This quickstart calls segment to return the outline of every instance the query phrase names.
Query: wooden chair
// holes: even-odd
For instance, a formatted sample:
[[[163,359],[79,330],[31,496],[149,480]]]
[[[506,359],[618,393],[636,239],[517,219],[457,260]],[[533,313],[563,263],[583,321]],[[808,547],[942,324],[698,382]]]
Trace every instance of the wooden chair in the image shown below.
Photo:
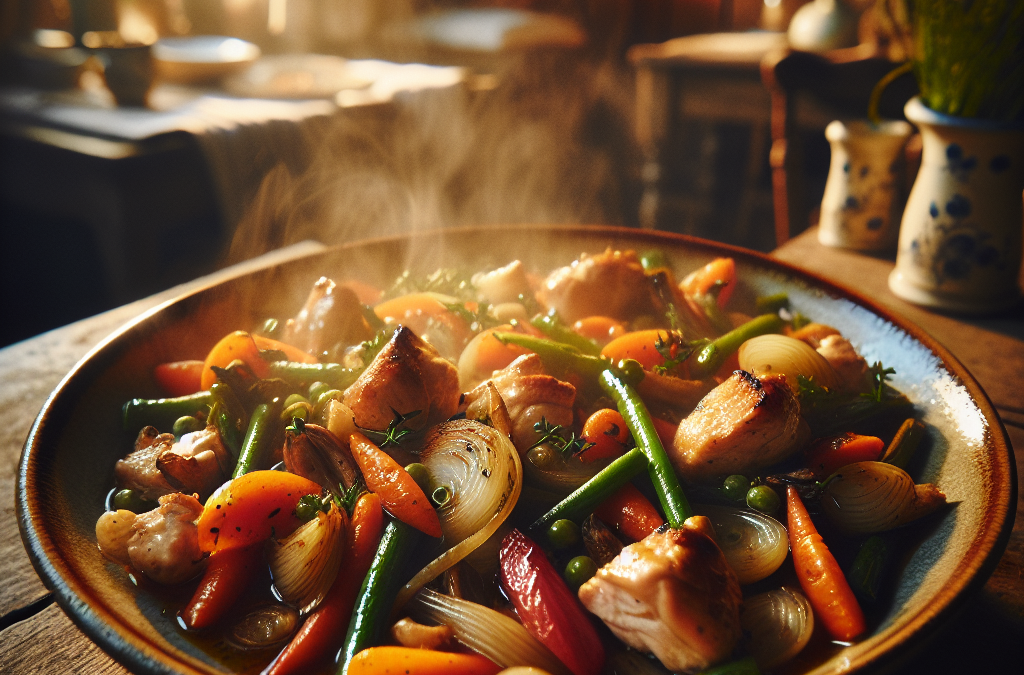
[[[899,65],[880,56],[872,45],[863,46],[820,54],[787,50],[771,51],[761,62],[762,79],[771,97],[771,144],[770,156],[777,246],[812,225],[823,190],[828,168],[828,155],[824,150],[815,158],[807,155],[809,141],[825,148],[824,129],[831,120],[866,119],[870,95],[876,83]],[[919,92],[912,74],[908,72],[895,79],[882,93],[879,108],[880,117],[888,119],[905,119],[902,106]],[[912,181],[920,155],[920,141],[917,137],[907,145],[908,175]]]

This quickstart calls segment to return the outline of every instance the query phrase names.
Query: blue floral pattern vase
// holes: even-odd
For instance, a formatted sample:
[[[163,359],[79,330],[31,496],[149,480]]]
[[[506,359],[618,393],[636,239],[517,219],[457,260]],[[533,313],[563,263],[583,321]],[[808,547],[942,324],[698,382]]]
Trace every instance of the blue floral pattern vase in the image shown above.
[[[825,135],[831,146],[831,163],[821,206],[818,234],[819,241],[825,245],[860,250],[875,251],[893,248],[896,244],[903,207],[905,166],[903,150],[912,130],[910,125],[902,121],[886,121],[876,125],[860,119],[846,123],[836,120],[827,125]]]
[[[1024,126],[936,114],[915,97],[905,107],[906,117],[920,128],[923,144],[921,168],[910,193],[901,223],[896,266],[889,278],[890,289],[898,296],[913,303],[961,313],[983,313],[1001,310],[1017,302],[1020,296],[1019,282],[1024,234]]]

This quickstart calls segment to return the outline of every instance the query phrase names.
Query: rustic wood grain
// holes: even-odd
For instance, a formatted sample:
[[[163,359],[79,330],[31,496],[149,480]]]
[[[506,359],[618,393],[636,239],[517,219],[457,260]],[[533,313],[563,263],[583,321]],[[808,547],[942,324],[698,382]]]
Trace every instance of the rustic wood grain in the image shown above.
[[[51,605],[39,613],[12,626],[0,634],[0,673],[27,675],[41,674],[126,675],[129,671],[115,661],[80,631],[56,605]]]

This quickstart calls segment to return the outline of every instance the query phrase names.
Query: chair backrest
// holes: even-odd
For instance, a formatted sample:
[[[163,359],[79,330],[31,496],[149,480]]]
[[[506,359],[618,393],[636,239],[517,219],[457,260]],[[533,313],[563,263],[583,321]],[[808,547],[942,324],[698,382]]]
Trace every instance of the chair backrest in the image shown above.
[[[819,54],[789,50],[780,50],[767,54],[761,62],[762,79],[772,99],[771,122],[772,144],[770,154],[777,245],[809,227],[815,199],[820,200],[828,167],[826,153],[823,167],[818,152],[817,163],[808,161],[808,139],[825,147],[824,128],[834,119],[847,120],[866,119],[869,99],[875,84],[899,65],[881,57],[872,46],[862,46]],[[880,117],[890,119],[904,119],[903,104],[919,92],[913,75],[907,72],[897,78],[884,89],[879,104]],[[913,149],[908,159],[913,162]]]

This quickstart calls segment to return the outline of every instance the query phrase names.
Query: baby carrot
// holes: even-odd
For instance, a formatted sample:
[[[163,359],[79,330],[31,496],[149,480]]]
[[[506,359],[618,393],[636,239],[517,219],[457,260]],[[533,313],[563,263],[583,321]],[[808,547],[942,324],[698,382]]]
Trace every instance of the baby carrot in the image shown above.
[[[350,448],[369,490],[379,495],[385,508],[399,520],[435,538],[440,538],[442,534],[439,518],[430,501],[414,479],[393,459],[360,433],[355,433],[350,436]]]
[[[606,524],[634,541],[640,541],[664,524],[664,520],[650,501],[631,483],[627,483],[594,511],[594,515]]]
[[[840,435],[820,439],[814,442],[806,453],[807,466],[818,480],[823,480],[840,468],[849,464],[864,461],[877,461],[886,447],[879,437],[861,435],[848,432]]]
[[[794,564],[800,584],[815,611],[830,634],[836,639],[849,641],[865,631],[865,622],[863,613],[842,571],[815,528],[795,488],[790,486],[787,493],[789,537]]]
[[[262,556],[263,541],[253,545],[220,550],[211,556],[203,576],[190,602],[180,613],[180,618],[187,629],[202,629],[213,625],[221,619],[249,586],[258,571],[265,568]]]
[[[621,414],[616,410],[605,408],[593,413],[585,422],[582,433],[583,440],[594,444],[580,455],[580,460],[585,463],[597,460],[621,456],[627,451],[626,445],[631,437],[627,426]]]
[[[356,654],[348,666],[347,675],[494,675],[503,669],[488,659],[478,654],[455,653],[394,646],[379,646],[365,649]]]

